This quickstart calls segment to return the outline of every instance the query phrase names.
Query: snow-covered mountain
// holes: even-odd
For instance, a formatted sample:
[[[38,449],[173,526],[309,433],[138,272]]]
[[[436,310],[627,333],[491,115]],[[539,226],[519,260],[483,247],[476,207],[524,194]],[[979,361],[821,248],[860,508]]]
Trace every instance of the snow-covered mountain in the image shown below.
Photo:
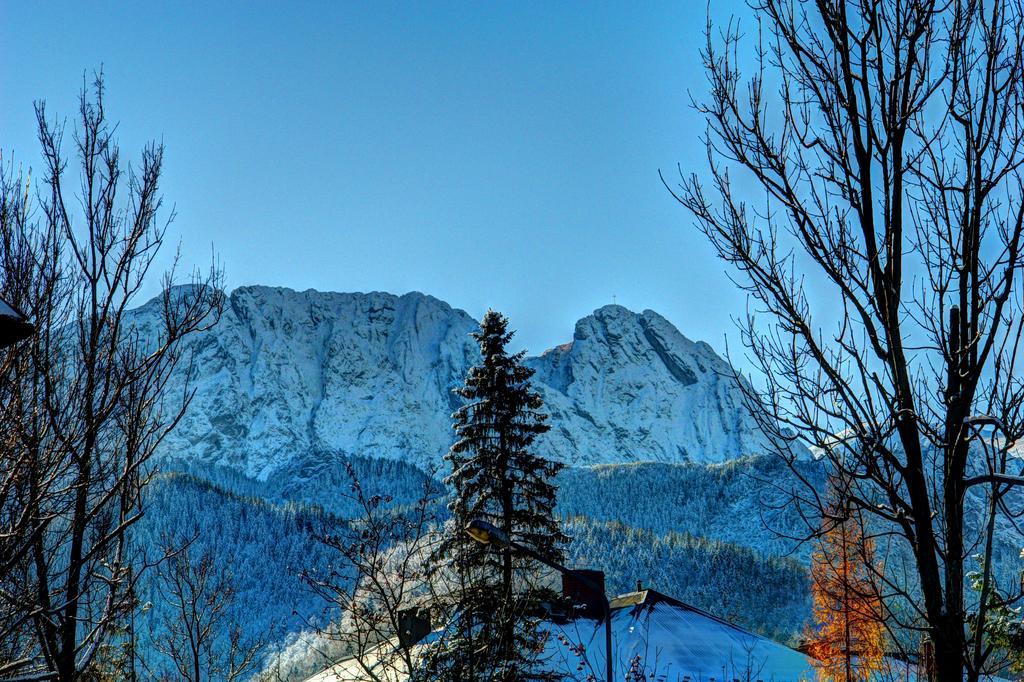
[[[451,442],[450,414],[459,403],[452,393],[477,355],[470,333],[477,323],[470,315],[428,295],[418,294],[296,292],[288,289],[255,286],[239,288],[228,295],[220,322],[190,340],[195,397],[186,416],[162,447],[164,457],[230,466],[250,476],[263,477],[326,452],[402,460],[424,468],[438,465]],[[619,306],[606,306],[577,322],[572,340],[529,360],[551,416],[551,431],[540,444],[548,455],[574,465],[650,460],[714,462],[763,451],[768,447],[743,406],[739,392],[728,376],[729,366],[705,343],[691,341],[652,310],[637,314]],[[171,386],[180,385],[185,377],[184,365]],[[144,320],[148,305],[138,310]]]

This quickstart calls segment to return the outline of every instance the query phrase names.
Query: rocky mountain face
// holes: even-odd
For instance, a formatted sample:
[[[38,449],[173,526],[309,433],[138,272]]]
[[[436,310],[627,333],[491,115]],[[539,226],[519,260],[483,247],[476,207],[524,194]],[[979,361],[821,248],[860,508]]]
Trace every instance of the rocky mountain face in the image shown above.
[[[558,458],[573,464],[597,464],[636,461],[682,462],[714,462],[766,451],[769,445],[753,423],[731,374],[731,367],[705,343],[690,341],[658,313],[648,310],[638,314],[619,306],[605,306],[577,322],[572,341],[529,360],[549,412],[551,428],[544,443]]]
[[[247,475],[261,478],[327,452],[400,460],[425,468],[438,466],[452,439],[450,414],[459,404],[452,392],[476,358],[476,347],[469,335],[477,323],[470,315],[424,294],[294,292],[285,288],[241,287],[227,296],[223,315],[214,327],[189,340],[194,399],[185,417],[162,446],[162,456],[229,466]],[[552,428],[539,445],[548,455],[573,465],[643,461],[719,461],[764,451],[768,447],[745,410],[738,390],[727,375],[729,367],[707,344],[691,341],[651,310],[638,314],[619,306],[606,306],[577,322],[572,341],[527,360],[536,371],[535,383],[546,402]],[[187,373],[184,362],[170,387],[183,387]],[[144,325],[147,305],[137,311]]]

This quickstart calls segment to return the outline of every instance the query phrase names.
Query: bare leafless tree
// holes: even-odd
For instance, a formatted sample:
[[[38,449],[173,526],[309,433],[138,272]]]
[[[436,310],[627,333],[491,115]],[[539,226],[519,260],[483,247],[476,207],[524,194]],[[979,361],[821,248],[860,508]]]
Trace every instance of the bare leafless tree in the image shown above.
[[[0,552],[0,598],[4,612],[0,637],[21,649],[23,679],[78,680],[134,605],[133,589],[145,561],[130,547],[129,530],[142,514],[142,491],[150,475],[150,458],[168,432],[181,419],[192,395],[188,386],[172,395],[163,388],[182,359],[182,338],[214,323],[220,308],[219,272],[194,275],[190,286],[174,287],[173,270],[163,278],[162,294],[138,311],[132,311],[161,249],[173,211],[162,220],[160,187],[163,147],[148,144],[137,167],[124,164],[105,113],[102,74],[82,90],[74,136],[77,182],[69,186],[62,125],[48,120],[43,103],[35,108],[45,170],[33,193],[20,187],[22,203],[15,206],[5,184],[5,204],[21,212],[15,220],[4,220],[0,236],[4,269],[3,292],[35,322],[39,332],[5,359],[3,425]],[[34,211],[28,207],[30,197],[38,203]]]
[[[234,682],[252,673],[259,662],[258,657],[268,641],[269,634],[252,637],[245,635],[242,622],[230,614],[237,595],[233,575],[222,559],[218,560],[209,550],[196,553],[193,549],[194,538],[187,540],[169,538],[163,543],[167,558],[157,567],[156,591],[164,615],[157,619],[149,634],[151,649],[159,654],[170,666],[161,666],[154,655],[145,660],[144,666],[155,679],[196,681],[219,680]]]
[[[711,93],[695,104],[708,123],[706,172],[682,175],[673,192],[752,298],[751,310],[741,324],[742,336],[760,380],[745,390],[765,429],[790,461],[810,446],[834,474],[850,482],[849,498],[870,517],[877,540],[900,545],[912,559],[905,575],[893,560],[884,575],[894,614],[910,613],[900,625],[921,630],[933,642],[939,681],[977,679],[990,660],[984,627],[966,628],[971,603],[965,596],[965,564],[988,524],[967,523],[968,499],[993,494],[1001,500],[988,508],[1010,520],[1001,488],[1024,483],[1009,461],[980,457],[971,416],[989,414],[1011,444],[1024,433],[1022,384],[1016,375],[1022,322],[1021,251],[1024,228],[1024,109],[1024,11],[1019,0],[751,0],[755,23],[746,40],[735,20],[717,35],[709,24],[703,58]],[[809,485],[794,500],[818,530],[829,523],[826,500]]]
[[[354,504],[359,514],[346,525],[321,533],[320,540],[337,553],[337,559],[328,571],[305,571],[302,579],[328,602],[327,616],[340,612],[340,621],[320,630],[356,663],[364,679],[383,682],[397,675],[411,680],[420,679],[421,663],[413,648],[425,632],[413,631],[430,625],[430,610],[436,601],[432,586],[425,572],[424,561],[437,540],[434,510],[439,493],[432,477],[426,476],[422,493],[410,507],[394,505],[391,498],[366,491],[351,464],[345,462],[350,481],[349,491],[341,493]]]
[[[33,487],[27,487],[27,482],[39,471],[29,449],[20,447],[22,416],[26,408],[21,390],[31,377],[33,364],[28,343],[24,342],[0,353],[0,576],[8,576],[25,570],[29,548],[44,526],[45,520],[34,513],[38,506],[29,498],[51,482],[45,480]],[[46,311],[55,311],[59,279],[54,275],[57,265],[53,256],[53,235],[34,228],[31,209],[31,180],[11,163],[0,163],[0,273],[3,278],[2,288],[12,304],[30,311],[33,318],[47,324]],[[25,627],[31,622],[31,612],[17,606],[32,599],[26,592],[29,586],[8,580],[0,580],[0,676],[32,663],[32,639]]]

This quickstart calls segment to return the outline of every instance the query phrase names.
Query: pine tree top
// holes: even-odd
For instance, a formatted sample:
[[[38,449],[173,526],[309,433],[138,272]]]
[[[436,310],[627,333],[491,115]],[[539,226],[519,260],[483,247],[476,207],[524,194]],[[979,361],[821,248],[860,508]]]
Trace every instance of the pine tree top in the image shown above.
[[[480,323],[480,329],[472,332],[471,336],[480,344],[481,355],[485,359],[496,356],[508,356],[505,347],[516,332],[508,330],[508,317],[492,309],[488,309]]]

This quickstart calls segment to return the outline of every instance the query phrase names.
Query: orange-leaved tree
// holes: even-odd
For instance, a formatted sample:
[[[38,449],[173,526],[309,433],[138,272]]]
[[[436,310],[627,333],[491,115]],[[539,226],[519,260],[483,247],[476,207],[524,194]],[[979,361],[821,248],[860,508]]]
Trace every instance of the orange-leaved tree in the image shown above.
[[[883,666],[885,632],[884,615],[873,541],[865,533],[863,522],[859,515],[851,512],[851,507],[840,502],[833,506],[836,512],[819,539],[812,557],[811,569],[814,625],[808,637],[808,652],[812,657],[820,682],[865,682]]]

